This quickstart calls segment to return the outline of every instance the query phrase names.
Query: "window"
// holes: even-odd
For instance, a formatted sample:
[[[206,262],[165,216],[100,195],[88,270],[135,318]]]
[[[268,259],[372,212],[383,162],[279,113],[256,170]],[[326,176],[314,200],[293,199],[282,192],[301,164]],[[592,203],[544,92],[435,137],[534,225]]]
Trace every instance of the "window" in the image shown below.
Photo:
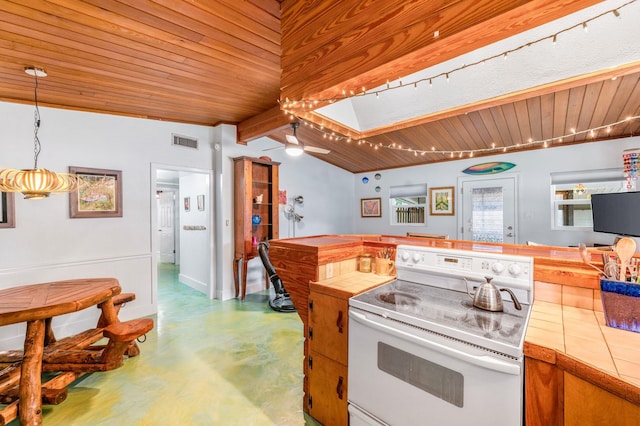
[[[391,225],[425,225],[426,217],[426,208],[428,204],[427,188],[427,184],[416,184],[412,185],[390,186],[390,199]]]
[[[472,211],[472,241],[478,241],[503,243],[503,230],[504,226],[503,222],[504,200],[503,187],[494,187],[474,188],[471,193]]]
[[[591,194],[599,193],[620,192],[626,191],[627,182],[621,169],[602,169],[602,170],[567,172],[551,174],[552,216],[552,229],[561,230],[587,230],[592,229]]]

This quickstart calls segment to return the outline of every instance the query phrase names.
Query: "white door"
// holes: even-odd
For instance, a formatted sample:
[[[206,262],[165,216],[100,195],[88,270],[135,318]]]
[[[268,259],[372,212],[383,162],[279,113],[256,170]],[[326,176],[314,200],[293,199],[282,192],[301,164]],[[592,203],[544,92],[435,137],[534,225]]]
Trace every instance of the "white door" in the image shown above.
[[[158,261],[161,263],[175,263],[175,246],[174,223],[174,203],[175,193],[172,191],[163,191],[158,194],[158,231],[160,235],[159,239],[160,243],[159,256]]]
[[[517,225],[516,220],[517,216],[516,201],[516,176],[506,178],[478,179],[460,180],[460,184],[462,200],[462,211],[460,228],[461,234],[459,239],[484,242],[489,242],[515,244],[517,235]]]

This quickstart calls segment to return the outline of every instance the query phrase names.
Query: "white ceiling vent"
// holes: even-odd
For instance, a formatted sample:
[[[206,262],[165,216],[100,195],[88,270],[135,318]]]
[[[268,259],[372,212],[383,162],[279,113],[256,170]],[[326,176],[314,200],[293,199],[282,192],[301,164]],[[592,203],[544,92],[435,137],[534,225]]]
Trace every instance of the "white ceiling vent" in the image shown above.
[[[198,140],[194,138],[172,134],[172,141],[173,145],[177,145],[195,149],[199,148],[198,147]]]

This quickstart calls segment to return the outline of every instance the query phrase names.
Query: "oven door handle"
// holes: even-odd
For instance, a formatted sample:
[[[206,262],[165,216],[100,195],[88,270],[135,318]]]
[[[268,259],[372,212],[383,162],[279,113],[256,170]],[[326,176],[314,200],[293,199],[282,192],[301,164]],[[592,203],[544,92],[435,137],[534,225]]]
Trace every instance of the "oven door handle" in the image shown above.
[[[395,337],[399,336],[405,339],[442,354],[453,357],[465,362],[491,370],[514,375],[519,375],[521,371],[521,367],[516,364],[503,361],[495,357],[481,355],[481,356],[469,354],[464,352],[430,340],[422,338],[398,329],[391,327],[368,318],[361,313],[350,309],[349,314],[351,320],[354,320],[365,326],[370,327]],[[350,329],[349,333],[353,332]]]

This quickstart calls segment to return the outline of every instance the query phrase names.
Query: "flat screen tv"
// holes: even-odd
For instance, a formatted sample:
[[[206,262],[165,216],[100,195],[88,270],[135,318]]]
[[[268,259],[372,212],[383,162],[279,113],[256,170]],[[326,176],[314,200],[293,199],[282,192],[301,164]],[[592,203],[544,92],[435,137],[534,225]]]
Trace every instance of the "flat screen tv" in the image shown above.
[[[593,194],[591,197],[593,224],[593,231],[626,236],[640,236],[640,192],[628,192],[597,194]]]

